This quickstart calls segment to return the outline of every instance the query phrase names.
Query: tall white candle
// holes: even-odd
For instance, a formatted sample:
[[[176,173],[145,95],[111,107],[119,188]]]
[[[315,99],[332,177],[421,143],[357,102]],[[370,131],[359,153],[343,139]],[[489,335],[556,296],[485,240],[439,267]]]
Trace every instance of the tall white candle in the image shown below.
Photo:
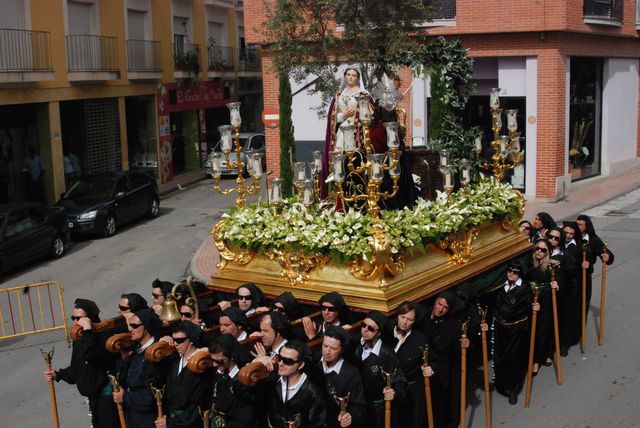
[[[313,201],[313,194],[311,189],[307,188],[304,189],[303,198],[303,203],[306,204],[311,204]]]
[[[444,187],[448,188],[452,187],[452,174],[450,173],[446,173],[445,176],[445,180]]]

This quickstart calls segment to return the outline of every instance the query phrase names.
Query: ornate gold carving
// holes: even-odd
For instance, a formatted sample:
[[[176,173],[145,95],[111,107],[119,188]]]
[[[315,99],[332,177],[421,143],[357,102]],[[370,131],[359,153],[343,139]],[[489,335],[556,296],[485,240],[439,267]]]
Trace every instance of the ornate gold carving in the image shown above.
[[[281,267],[281,276],[287,280],[292,285],[299,285],[305,283],[309,278],[309,272],[315,268],[324,264],[329,260],[329,257],[318,253],[309,255],[299,252],[289,252],[273,249],[269,249],[264,253],[268,258],[277,262]]]
[[[359,256],[356,260],[349,262],[349,270],[352,275],[359,279],[368,280],[372,281],[382,277],[383,279],[380,283],[381,288],[387,288],[387,283],[383,280],[386,273],[392,276],[398,276],[404,269],[405,265],[405,261],[402,254],[391,254],[391,245],[381,225],[374,225],[374,229],[371,260],[367,260],[363,256]]]
[[[467,263],[473,252],[473,243],[478,236],[480,229],[477,227],[472,227],[471,229],[459,232],[458,234],[449,236],[439,242],[440,249],[444,251],[448,256],[448,260],[456,264],[463,264]]]
[[[221,271],[225,268],[228,262],[231,262],[240,265],[245,265],[252,261],[255,255],[252,252],[244,250],[239,250],[236,252],[231,249],[226,241],[221,237],[221,229],[224,224],[224,220],[222,220],[216,224],[211,232],[216,246],[220,255],[220,262],[216,265]]]

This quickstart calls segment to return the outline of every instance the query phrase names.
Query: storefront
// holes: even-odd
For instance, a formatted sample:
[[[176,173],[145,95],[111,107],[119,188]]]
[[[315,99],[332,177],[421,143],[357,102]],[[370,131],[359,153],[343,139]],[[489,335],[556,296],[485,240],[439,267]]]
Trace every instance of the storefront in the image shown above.
[[[205,110],[224,107],[226,103],[232,102],[225,92],[222,82],[185,82],[183,83],[171,83],[160,86],[157,95],[159,138],[159,150],[158,163],[160,182],[165,183],[171,180],[177,175],[202,168],[204,163],[207,151],[207,134],[208,130]]]
[[[139,170],[158,178],[158,147],[157,128],[155,118],[155,97],[151,95],[149,96],[141,96],[129,97],[125,98],[127,132],[128,150],[129,168],[133,170]]]

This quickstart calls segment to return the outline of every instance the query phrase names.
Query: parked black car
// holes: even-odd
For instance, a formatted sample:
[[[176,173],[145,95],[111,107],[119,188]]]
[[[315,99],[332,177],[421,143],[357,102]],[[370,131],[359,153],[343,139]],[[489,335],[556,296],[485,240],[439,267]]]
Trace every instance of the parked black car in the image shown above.
[[[100,234],[105,237],[113,236],[119,227],[142,217],[155,218],[159,213],[159,204],[158,187],[155,179],[141,172],[124,171],[126,172],[110,172],[80,177],[72,185],[62,196],[56,205],[64,207],[68,217],[68,225],[72,233],[79,233]]]
[[[53,258],[59,258],[64,254],[66,245],[69,240],[69,231],[65,212],[61,208],[49,207],[36,203],[25,203],[23,204],[6,204],[0,205],[0,271],[6,271],[44,256],[49,256]]]

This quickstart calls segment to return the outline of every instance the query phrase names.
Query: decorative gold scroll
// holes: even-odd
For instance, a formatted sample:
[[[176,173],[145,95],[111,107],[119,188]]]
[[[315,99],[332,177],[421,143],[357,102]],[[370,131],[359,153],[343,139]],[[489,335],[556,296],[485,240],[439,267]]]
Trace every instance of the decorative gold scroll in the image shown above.
[[[281,276],[287,280],[289,284],[295,286],[306,282],[309,278],[309,274],[313,269],[326,263],[329,259],[329,257],[318,253],[309,255],[299,252],[288,252],[275,249],[270,249],[264,253],[268,258],[277,262],[281,268]]]
[[[220,255],[220,262],[216,265],[221,272],[226,267],[227,263],[231,262],[242,266],[247,264],[253,260],[254,256],[253,252],[243,250],[233,251],[222,237],[220,232],[224,224],[224,220],[220,220],[214,227],[212,231],[213,238]]]

